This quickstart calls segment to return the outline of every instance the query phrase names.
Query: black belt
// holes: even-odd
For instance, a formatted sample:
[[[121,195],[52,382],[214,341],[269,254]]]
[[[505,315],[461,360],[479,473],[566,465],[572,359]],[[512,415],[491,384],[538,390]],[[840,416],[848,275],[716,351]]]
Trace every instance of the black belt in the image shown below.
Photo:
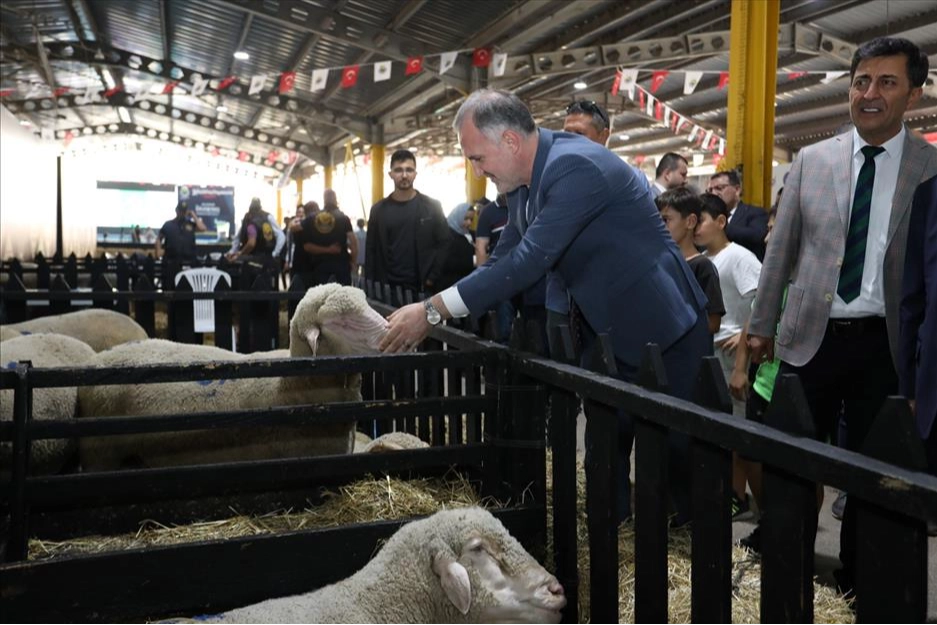
[[[878,316],[869,316],[871,317],[848,318],[830,318],[828,324],[828,330],[837,336],[844,337],[852,337],[859,336],[875,332],[880,332],[887,331],[886,318]]]

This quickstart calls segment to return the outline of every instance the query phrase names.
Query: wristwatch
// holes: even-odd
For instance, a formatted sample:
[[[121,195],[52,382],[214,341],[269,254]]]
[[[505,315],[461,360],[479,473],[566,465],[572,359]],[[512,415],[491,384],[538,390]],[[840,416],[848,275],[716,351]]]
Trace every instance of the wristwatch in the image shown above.
[[[432,326],[438,325],[442,320],[441,314],[433,304],[430,298],[423,302],[426,313],[427,322]]]

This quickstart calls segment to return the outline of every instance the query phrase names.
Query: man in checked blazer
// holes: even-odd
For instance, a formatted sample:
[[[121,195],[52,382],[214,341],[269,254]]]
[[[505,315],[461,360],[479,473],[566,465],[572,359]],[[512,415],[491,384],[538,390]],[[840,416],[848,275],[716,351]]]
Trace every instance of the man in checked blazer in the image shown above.
[[[919,100],[928,69],[928,58],[909,40],[881,37],[860,46],[852,59],[849,99],[853,130],[803,149],[795,159],[787,179],[764,262],[750,325],[749,343],[754,363],[776,354],[781,361],[780,373],[798,373],[804,387],[819,440],[826,440],[842,407],[847,426],[846,448],[858,451],[886,396],[897,393],[898,316],[911,202],[917,184],[937,173],[937,150],[903,126],[903,114]],[[835,573],[843,591],[854,590],[855,542],[855,507],[846,502],[840,544],[843,569]],[[782,312],[782,292],[790,289]],[[874,163],[867,176],[867,161]]]

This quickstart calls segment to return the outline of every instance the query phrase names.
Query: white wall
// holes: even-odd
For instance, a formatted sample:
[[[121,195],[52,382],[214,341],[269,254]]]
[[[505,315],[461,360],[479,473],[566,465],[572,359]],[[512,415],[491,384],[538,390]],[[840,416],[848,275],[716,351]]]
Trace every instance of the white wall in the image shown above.
[[[51,144],[41,141],[26,127],[20,125],[18,120],[5,108],[0,107],[0,258],[32,258],[37,250],[50,257],[55,250],[56,210],[56,157],[62,144]]]

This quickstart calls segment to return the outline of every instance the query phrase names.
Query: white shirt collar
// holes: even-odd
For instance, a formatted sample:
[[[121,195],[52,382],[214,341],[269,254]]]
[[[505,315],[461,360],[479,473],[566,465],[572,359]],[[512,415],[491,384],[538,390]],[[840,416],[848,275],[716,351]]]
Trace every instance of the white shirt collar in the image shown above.
[[[903,123],[901,129],[895,136],[883,143],[881,147],[885,148],[885,153],[890,157],[895,155],[903,145],[906,134],[906,129]],[[853,129],[853,157],[859,154],[862,148],[869,144],[860,136],[855,126]]]

